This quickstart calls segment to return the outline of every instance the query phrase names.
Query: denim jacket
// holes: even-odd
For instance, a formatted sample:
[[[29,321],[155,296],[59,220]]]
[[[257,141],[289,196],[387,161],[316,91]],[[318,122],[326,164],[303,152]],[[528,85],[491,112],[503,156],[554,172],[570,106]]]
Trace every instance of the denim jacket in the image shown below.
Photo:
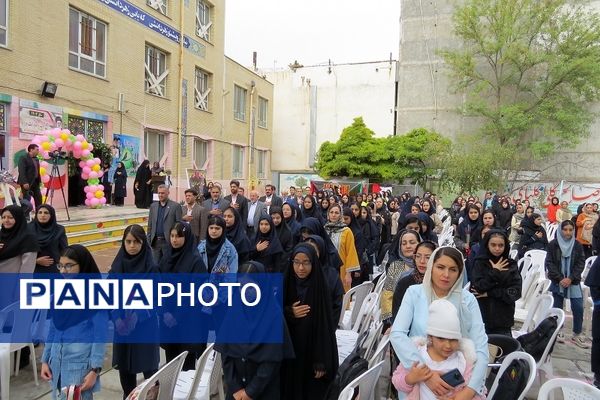
[[[238,267],[238,255],[236,250],[233,244],[228,240],[226,238],[223,244],[215,261],[213,270],[223,267],[229,268],[226,270],[219,270],[220,273],[237,273]],[[206,251],[206,240],[202,240],[198,246],[198,250],[202,259],[208,268],[208,257]]]
[[[86,320],[63,331],[59,330],[51,321],[47,340],[42,357],[42,362],[49,365],[52,375],[52,399],[62,399],[62,396],[57,397],[57,392],[66,386],[74,384],[79,385],[92,368],[101,368],[104,363],[106,340],[105,334],[108,326],[108,316],[106,312],[99,311],[90,319]],[[91,390],[82,393],[82,400],[92,399],[92,393],[100,391],[100,379],[99,377]],[[75,338],[98,338],[97,343],[74,343]]]

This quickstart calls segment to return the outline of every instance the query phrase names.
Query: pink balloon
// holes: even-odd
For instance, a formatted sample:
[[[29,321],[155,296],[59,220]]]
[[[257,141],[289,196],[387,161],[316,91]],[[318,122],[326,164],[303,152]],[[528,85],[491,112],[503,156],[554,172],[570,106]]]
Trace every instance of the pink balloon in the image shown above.
[[[81,167],[79,168],[84,168],[86,165],[85,161],[81,160],[78,165]]]
[[[73,156],[76,158],[80,159],[81,157],[81,150],[78,151],[74,150],[73,152]]]
[[[41,161],[40,164],[41,167],[48,168],[49,166],[48,162],[44,161]]]
[[[87,193],[88,193],[91,187],[89,186],[85,186],[84,188],[84,192]]]
[[[96,206],[101,203],[100,202],[99,199],[94,197],[95,198],[90,199],[90,200],[92,206]]]
[[[45,183],[49,182],[50,180],[50,176],[48,175],[43,175],[41,178],[42,182]]]
[[[73,144],[75,150],[81,150],[82,146],[81,147],[81,142],[75,142],[74,145]]]
[[[40,136],[36,136],[32,139],[32,143],[34,144],[38,144],[38,146],[41,142],[41,138]]]
[[[82,173],[83,173],[87,175],[89,175],[90,171],[91,173],[91,168],[88,166],[87,166],[83,167],[83,169]]]
[[[65,146],[64,145],[64,141],[61,139],[59,138],[55,140],[55,142],[56,146],[61,147]]]
[[[91,155],[91,151],[88,149],[82,150],[82,153],[81,153],[83,157],[87,157]]]
[[[106,200],[107,201],[105,197],[103,197],[99,199],[101,204],[103,205],[106,204]]]
[[[93,198],[94,196],[94,194],[93,193],[88,191],[86,194],[86,198],[89,199]]]
[[[93,159],[89,159],[91,160],[87,160],[86,163],[88,167],[92,167],[95,163]]]
[[[101,160],[100,159],[96,157],[96,158],[93,159],[96,164],[101,164]]]
[[[97,172],[98,178],[102,177],[104,175],[104,171],[103,170],[99,170],[101,171]]]
[[[97,179],[98,177],[98,173],[94,171],[91,171],[89,174],[89,179]]]
[[[90,142],[88,145],[88,149],[91,151],[93,151],[94,147]]]
[[[91,207],[91,199],[86,199],[85,201],[85,205],[89,207],[90,205]]]
[[[51,129],[49,133],[53,136],[56,137],[60,135],[61,131],[61,129],[59,128],[54,128],[52,129]]]
[[[83,135],[79,134],[76,137],[77,141],[81,142],[85,140],[85,137]]]

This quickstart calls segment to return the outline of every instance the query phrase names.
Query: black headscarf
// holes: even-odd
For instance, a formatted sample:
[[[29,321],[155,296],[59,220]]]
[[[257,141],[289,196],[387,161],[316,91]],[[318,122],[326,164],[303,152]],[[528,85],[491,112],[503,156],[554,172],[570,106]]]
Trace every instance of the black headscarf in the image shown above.
[[[326,371],[327,376],[334,377],[338,367],[338,354],[335,334],[337,321],[332,321],[332,306],[325,277],[315,250],[309,243],[299,243],[293,250],[291,260],[299,253],[305,254],[311,262],[312,268],[311,273],[305,279],[300,279],[295,274],[292,260],[284,276],[284,307],[290,307],[297,301],[310,307],[310,316],[295,321],[294,328],[298,332],[292,333],[293,338],[300,336],[305,343],[305,347],[294,343],[296,349],[300,348],[310,353],[303,356],[310,362],[311,367],[317,364]]]
[[[150,273],[154,273],[158,272],[158,269],[153,258],[151,249],[145,234],[137,236],[132,233],[130,234],[142,242],[141,250],[135,255],[130,255],[125,248],[125,239],[135,225],[131,225],[125,229],[125,232],[123,236],[121,246],[111,266],[110,274],[129,273],[143,274]],[[141,231],[145,233],[142,227],[137,225]]]
[[[151,177],[151,173],[149,165],[149,160],[144,160],[137,170],[136,173],[135,181],[145,184]]]
[[[67,277],[70,279],[89,278],[87,279],[100,279],[101,275],[98,267],[90,252],[83,245],[75,244],[67,247],[62,253],[62,256],[67,257],[77,262],[80,269],[79,273]],[[73,309],[61,310],[53,309],[51,312],[52,319],[54,324],[59,330],[63,331],[84,321],[93,317],[97,310],[71,310]]]
[[[159,268],[162,273],[207,273],[207,268],[200,256],[200,255],[194,242],[194,238],[191,227],[187,222],[182,221],[177,223],[183,225],[184,245],[177,249],[173,248],[170,241],[160,261]]]
[[[299,209],[294,203],[286,202],[281,206],[288,204],[292,211],[292,216],[289,218],[284,218],[284,221],[290,230],[293,236],[298,235],[300,228],[300,223],[298,218],[302,219],[302,214]]]
[[[268,247],[264,251],[260,252],[261,256],[266,256],[279,253],[284,253],[283,248],[277,234],[274,224],[270,215],[262,215],[259,220],[259,226],[254,237],[252,242],[255,246],[261,241],[268,241],[269,243]],[[265,234],[260,231],[260,222],[264,220],[268,221],[270,228],[269,232]]]
[[[303,202],[301,207],[303,219],[311,218],[316,218],[321,224],[325,222],[324,221],[320,211],[320,205],[317,205],[316,201],[312,197],[312,206],[309,210],[304,207],[304,202]]]
[[[206,250],[208,263],[207,267],[209,272],[211,272],[217,259],[220,250],[226,239],[226,232],[225,234],[226,225],[224,219],[221,217],[217,216],[209,218],[209,227],[211,224],[215,225],[215,224],[222,227],[222,233],[219,238],[213,239],[210,236],[207,231],[206,240]]]
[[[0,243],[4,245],[0,250],[0,261],[5,260],[30,252],[37,252],[39,249],[38,242],[36,238],[28,228],[24,213],[21,207],[16,205],[11,205],[2,209],[0,216],[6,212],[10,212],[15,221],[14,227],[8,228],[3,227],[0,231]]]
[[[510,243],[508,238],[505,232],[500,229],[495,228],[488,231],[484,236],[480,244],[479,250],[478,254],[475,259],[479,259],[490,260],[495,263],[501,259],[509,260],[510,247]],[[489,251],[489,242],[492,236],[501,236],[503,239],[505,244],[503,253],[499,256],[492,255]]]
[[[213,349],[226,356],[238,359],[247,359],[255,363],[274,362],[280,362],[284,359],[294,358],[294,351],[293,346],[285,320],[283,320],[283,339],[282,343],[250,343],[246,344],[238,343],[216,343]],[[239,321],[239,314],[235,313],[238,318],[234,323],[238,326],[243,326],[244,330],[251,333],[261,327],[260,330],[264,331],[264,324],[272,324],[278,320],[274,318],[250,318],[244,321]],[[266,272],[264,265],[256,261],[250,261],[241,265],[239,275],[258,273],[256,274],[265,274]],[[268,311],[264,313],[257,313],[265,317],[273,308],[275,300],[273,296],[264,296],[262,301],[256,306]],[[246,272],[243,271],[245,265],[250,265]]]
[[[234,224],[230,227],[226,227],[225,231],[227,239],[233,244],[238,254],[238,255],[245,254],[249,254],[251,247],[250,240],[249,240],[244,227],[245,224],[242,224],[241,217],[239,213],[236,209],[232,207],[228,207],[225,211],[229,210],[233,212],[234,216]]]
[[[315,234],[321,236],[326,245],[328,255],[329,265],[334,268],[339,269],[343,263],[339,255],[339,253],[328,234],[326,232],[321,222],[316,218],[308,217],[310,218],[305,218],[301,225],[300,231],[306,229],[309,234]]]
[[[283,250],[289,254],[293,245],[294,238],[290,229],[284,220],[283,213],[281,207],[272,206],[269,211],[270,215],[278,214],[281,218],[281,223],[277,226],[275,226],[275,229]]]
[[[43,204],[37,207],[35,218],[29,225],[30,231],[36,236],[39,247],[38,256],[49,256],[57,263],[60,257],[60,252],[68,245],[67,242],[65,228],[57,222],[55,209],[50,204]],[[38,221],[37,216],[37,211],[43,208],[49,211],[50,217],[48,222],[43,224]],[[44,268],[43,272],[51,272],[46,268]],[[59,271],[53,268],[52,272],[57,272]]]

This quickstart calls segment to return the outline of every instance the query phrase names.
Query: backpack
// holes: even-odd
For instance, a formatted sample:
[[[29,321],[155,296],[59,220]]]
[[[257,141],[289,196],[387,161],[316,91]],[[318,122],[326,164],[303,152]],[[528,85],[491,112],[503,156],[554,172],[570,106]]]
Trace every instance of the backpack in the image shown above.
[[[515,359],[510,364],[499,379],[497,389],[493,396],[490,400],[512,400],[517,399],[525,388],[530,374],[531,372],[528,364],[525,360]]]
[[[518,337],[517,339],[520,343],[523,350],[533,356],[536,362],[540,361],[545,349],[553,334],[558,328],[557,316],[550,316],[545,319],[532,331]],[[552,353],[554,342],[549,352]]]
[[[360,351],[360,347],[357,347],[342,363],[339,367],[334,379],[331,383],[324,398],[326,400],[337,400],[341,391],[351,382],[363,373],[368,370],[368,362],[359,355]]]

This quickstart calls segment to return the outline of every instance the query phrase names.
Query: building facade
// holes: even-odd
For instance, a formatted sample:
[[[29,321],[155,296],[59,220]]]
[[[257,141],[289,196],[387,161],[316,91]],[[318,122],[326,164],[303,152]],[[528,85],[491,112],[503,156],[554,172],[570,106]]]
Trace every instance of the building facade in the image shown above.
[[[71,0],[67,2],[0,0],[0,130],[6,140],[3,168],[15,168],[12,155],[25,148],[38,131],[59,126],[68,127],[73,133],[85,135],[88,141],[103,142],[115,147],[114,154],[128,162],[126,166],[133,171],[142,160],[158,161],[170,174],[179,200],[188,183],[187,177],[195,170],[205,170],[207,180],[227,183],[235,176],[245,185],[259,185],[259,176],[269,176],[272,125],[273,85],[252,71],[242,67],[224,55],[225,0]],[[56,93],[41,93],[43,85]]]

